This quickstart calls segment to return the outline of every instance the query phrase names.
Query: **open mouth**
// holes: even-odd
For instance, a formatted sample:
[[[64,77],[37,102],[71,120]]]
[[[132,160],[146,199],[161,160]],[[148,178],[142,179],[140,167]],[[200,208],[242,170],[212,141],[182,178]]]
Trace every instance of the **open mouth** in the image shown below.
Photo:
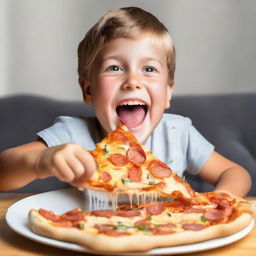
[[[141,125],[145,118],[148,110],[148,106],[144,103],[140,101],[126,101],[128,102],[124,102],[116,107],[116,111],[120,121],[124,124],[129,128],[134,128],[140,125]]]

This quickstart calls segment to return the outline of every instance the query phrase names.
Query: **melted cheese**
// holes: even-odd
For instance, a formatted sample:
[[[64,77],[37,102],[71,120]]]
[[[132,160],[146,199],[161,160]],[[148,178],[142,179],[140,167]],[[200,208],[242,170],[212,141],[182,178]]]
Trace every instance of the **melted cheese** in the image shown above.
[[[89,204],[89,211],[99,210],[106,209],[111,209],[115,210],[118,208],[118,204],[130,204],[131,208],[134,204],[144,204],[147,202],[152,202],[157,200],[158,198],[158,194],[154,191],[143,192],[135,190],[131,190],[126,193],[121,193],[123,192],[117,193],[108,193],[95,190],[88,189],[87,192]]]
[[[168,210],[165,211],[165,212],[159,215],[152,216],[151,221],[151,223],[158,225],[158,224],[173,223],[176,225],[178,224],[189,223],[202,223],[201,220],[202,213],[187,213],[187,214],[176,212],[171,212]],[[170,213],[170,216],[167,214]],[[174,222],[171,222],[172,221]]]
[[[180,191],[186,198],[190,198],[191,196],[186,188],[183,184],[178,182],[172,177],[168,178],[165,178],[164,180],[166,184],[166,188],[163,189],[163,190],[166,194],[170,194],[175,191]]]
[[[89,209],[87,210],[92,211],[102,209],[109,209],[111,208],[110,201],[111,201],[108,193],[103,192],[95,190],[88,189],[87,192],[89,204]]]

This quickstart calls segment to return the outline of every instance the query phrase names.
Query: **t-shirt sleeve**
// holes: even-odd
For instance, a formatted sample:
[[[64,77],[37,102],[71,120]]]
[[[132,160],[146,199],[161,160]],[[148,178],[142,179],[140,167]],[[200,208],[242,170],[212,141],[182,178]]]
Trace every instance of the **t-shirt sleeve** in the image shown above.
[[[41,139],[46,143],[48,147],[54,146],[62,144],[74,142],[72,140],[72,135],[69,130],[68,128],[69,126],[69,122],[68,117],[58,117],[55,121],[53,125],[37,133],[37,136]]]
[[[68,143],[76,143],[82,145],[85,149],[90,150],[95,149],[95,143],[101,140],[102,135],[101,134],[101,128],[95,117],[82,118],[78,117],[64,116],[59,116],[55,121],[53,125],[37,133],[39,139],[44,141],[48,147],[50,147]]]
[[[196,128],[192,125],[191,120],[190,122],[188,134],[187,163],[187,172],[193,175],[197,175],[210,157],[214,150],[214,146],[200,134]]]

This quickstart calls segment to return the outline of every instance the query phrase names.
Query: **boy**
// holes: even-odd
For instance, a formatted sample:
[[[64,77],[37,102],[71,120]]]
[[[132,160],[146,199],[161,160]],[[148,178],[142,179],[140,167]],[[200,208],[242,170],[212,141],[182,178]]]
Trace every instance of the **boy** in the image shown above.
[[[247,172],[240,166],[214,151],[213,146],[201,136],[188,119],[177,115],[163,114],[164,110],[169,107],[173,89],[175,65],[175,50],[170,36],[166,28],[152,15],[139,8],[131,7],[111,11],[101,18],[89,31],[80,44],[78,50],[79,64],[78,68],[79,82],[83,93],[84,103],[93,104],[97,119],[87,118],[59,117],[53,126],[38,133],[40,140],[7,150],[0,154],[0,190],[9,190],[21,187],[38,178],[41,179],[55,175],[60,180],[81,188],[84,181],[90,177],[96,168],[95,161],[88,151],[95,148],[95,143],[99,142],[108,132],[114,130],[120,123],[124,123],[145,146],[181,176],[185,170],[193,174],[197,174],[215,186],[219,190],[227,190],[240,196],[244,196],[250,190],[251,180]]]

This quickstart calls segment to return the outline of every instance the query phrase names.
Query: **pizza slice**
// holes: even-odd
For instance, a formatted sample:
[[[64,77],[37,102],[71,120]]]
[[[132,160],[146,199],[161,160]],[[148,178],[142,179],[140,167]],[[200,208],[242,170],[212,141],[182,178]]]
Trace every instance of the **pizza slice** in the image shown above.
[[[226,236],[237,232],[248,226],[253,220],[253,206],[250,202],[234,197],[222,192],[211,192],[203,194],[211,203],[207,205],[191,205],[186,201],[178,199],[169,202],[163,201],[156,201],[143,204],[125,205],[120,205],[116,211],[112,210],[100,210],[89,212],[79,209],[75,209],[59,215],[50,210],[41,209],[37,210],[33,209],[29,212],[29,227],[34,233],[55,239],[76,243],[91,249],[97,252],[111,253],[116,252],[144,251],[159,247],[167,247],[177,245],[194,243],[214,238]]]
[[[100,142],[96,145],[96,149],[91,152],[97,164],[98,168],[92,177],[85,183],[85,187],[90,189],[97,190],[114,194],[121,194],[126,193],[130,194],[159,196],[164,197],[180,198],[197,203],[198,199],[195,192],[187,182],[186,182],[164,163],[158,159],[142,145],[128,129],[125,125],[120,125],[117,129],[111,132]]]

